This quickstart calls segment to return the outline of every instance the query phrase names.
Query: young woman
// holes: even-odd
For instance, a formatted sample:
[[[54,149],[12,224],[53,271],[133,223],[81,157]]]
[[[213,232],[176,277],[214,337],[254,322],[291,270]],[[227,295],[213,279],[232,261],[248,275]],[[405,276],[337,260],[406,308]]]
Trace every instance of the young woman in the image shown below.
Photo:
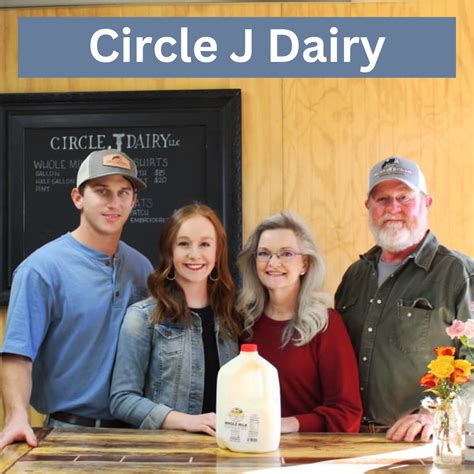
[[[329,308],[329,297],[322,292],[325,274],[325,265],[307,224],[292,212],[283,212],[263,220],[252,233],[237,260],[243,279],[243,287],[237,303],[237,309],[244,318],[244,330],[250,342],[257,344],[259,353],[277,368],[280,380],[282,417],[281,426],[282,433],[302,431],[358,432],[362,411],[359,393],[358,370],[352,346],[341,317],[335,310]]]
[[[160,263],[147,281],[151,297],[131,306],[126,313],[120,335],[111,387],[111,411],[115,417],[139,428],[150,429],[162,428],[204,432],[215,435],[216,378],[219,367],[238,354],[238,340],[240,329],[233,307],[234,287],[227,262],[227,240],[224,228],[214,211],[202,204],[192,204],[175,211],[163,227],[159,243]]]

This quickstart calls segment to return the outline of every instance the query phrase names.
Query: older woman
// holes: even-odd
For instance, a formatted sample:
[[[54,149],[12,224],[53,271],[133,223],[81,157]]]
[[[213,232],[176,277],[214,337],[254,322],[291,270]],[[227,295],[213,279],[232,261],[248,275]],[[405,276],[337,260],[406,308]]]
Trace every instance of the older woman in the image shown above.
[[[249,342],[256,343],[260,354],[274,365],[278,370],[280,380],[282,417],[281,426],[282,433],[304,431],[358,432],[362,413],[359,391],[358,371],[353,349],[341,317],[334,309],[329,309],[329,297],[322,292],[325,274],[324,261],[308,226],[301,218],[290,212],[281,212],[262,221],[250,236],[238,259],[238,264],[243,280],[243,286],[236,306],[244,320],[244,326]]]

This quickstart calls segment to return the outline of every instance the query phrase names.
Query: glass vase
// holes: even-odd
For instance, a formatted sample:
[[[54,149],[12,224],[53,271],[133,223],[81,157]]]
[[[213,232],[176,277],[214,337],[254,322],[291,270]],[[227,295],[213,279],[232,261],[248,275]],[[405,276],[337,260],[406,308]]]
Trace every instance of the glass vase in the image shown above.
[[[464,443],[463,421],[460,409],[460,402],[458,398],[447,401],[443,401],[439,400],[438,408],[434,411],[433,426],[433,446],[434,450],[433,459],[433,463],[437,466],[451,466],[461,464],[463,455]]]

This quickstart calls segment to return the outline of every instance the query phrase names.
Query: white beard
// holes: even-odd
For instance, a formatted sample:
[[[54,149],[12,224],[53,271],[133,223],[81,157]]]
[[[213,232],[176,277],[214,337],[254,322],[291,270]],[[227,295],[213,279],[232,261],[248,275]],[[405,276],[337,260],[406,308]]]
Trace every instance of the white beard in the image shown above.
[[[408,222],[386,222],[382,224],[378,224],[373,221],[369,214],[369,228],[377,244],[383,249],[393,253],[400,252],[419,243],[423,238],[427,228],[426,219],[421,219],[415,224],[410,225]]]

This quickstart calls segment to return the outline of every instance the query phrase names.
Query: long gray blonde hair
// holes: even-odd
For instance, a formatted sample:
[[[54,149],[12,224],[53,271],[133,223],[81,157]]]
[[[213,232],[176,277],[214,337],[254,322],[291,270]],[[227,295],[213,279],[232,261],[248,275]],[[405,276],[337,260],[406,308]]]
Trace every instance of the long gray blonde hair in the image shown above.
[[[249,337],[253,334],[252,327],[261,315],[269,299],[269,293],[259,280],[256,268],[255,254],[257,250],[261,234],[266,230],[285,229],[293,230],[299,241],[301,246],[300,252],[308,257],[308,268],[306,272],[301,278],[301,286],[297,302],[296,314],[288,323],[282,335],[282,346],[287,345],[290,341],[296,346],[301,346],[311,341],[314,336],[326,329],[328,322],[328,309],[331,300],[329,296],[322,291],[326,272],[324,260],[309,226],[301,217],[290,211],[283,211],[277,214],[264,219],[252,233],[243,249],[240,253],[237,260],[238,267],[242,276],[242,287],[237,300],[237,310],[243,318],[244,331]]]

